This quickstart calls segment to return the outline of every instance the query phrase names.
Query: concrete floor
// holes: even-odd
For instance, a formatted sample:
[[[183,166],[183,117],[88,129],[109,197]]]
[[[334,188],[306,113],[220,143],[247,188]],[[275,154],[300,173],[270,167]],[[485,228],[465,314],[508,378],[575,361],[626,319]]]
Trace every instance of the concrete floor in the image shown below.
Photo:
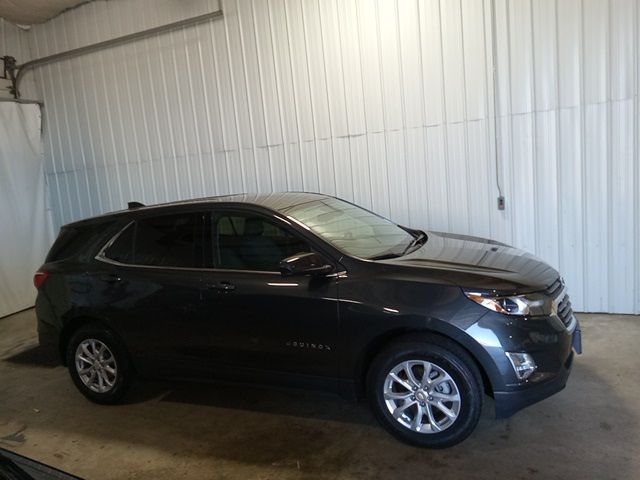
[[[135,385],[126,405],[110,407],[91,404],[75,390],[64,367],[54,366],[36,347],[34,312],[30,310],[0,320],[0,446],[89,479],[143,478],[274,479],[318,478],[335,479],[433,477],[443,478],[576,479],[640,479],[640,364],[637,345],[640,340],[640,316],[582,315],[584,355],[577,358],[566,390],[505,420],[492,419],[492,403],[488,398],[477,430],[465,443],[444,451],[421,450],[399,443],[378,426],[365,404],[354,404],[329,395],[243,387],[147,382]]]

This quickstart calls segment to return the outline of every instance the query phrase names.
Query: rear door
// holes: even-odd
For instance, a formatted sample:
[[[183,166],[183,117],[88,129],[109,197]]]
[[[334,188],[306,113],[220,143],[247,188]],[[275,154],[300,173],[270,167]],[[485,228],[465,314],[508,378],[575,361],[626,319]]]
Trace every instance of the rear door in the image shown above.
[[[217,365],[325,376],[337,376],[338,368],[337,341],[338,337],[337,276],[333,274],[320,277],[303,276],[283,277],[278,270],[278,263],[288,256],[317,249],[312,242],[293,227],[286,219],[246,209],[229,209],[219,208],[211,217],[205,228],[208,241],[205,248],[205,260],[210,268],[203,272],[203,306],[202,313],[207,332],[207,343],[211,345],[210,360]]]
[[[184,351],[193,345],[193,339],[198,337],[198,318],[201,299],[201,275],[203,263],[203,212],[191,212],[149,216],[129,223],[110,244],[97,255],[101,266],[99,272],[94,272],[94,284],[98,286],[92,294],[98,296],[105,305],[106,315],[117,331],[121,333],[130,351],[141,368],[162,375],[180,374],[184,366],[181,361]]]

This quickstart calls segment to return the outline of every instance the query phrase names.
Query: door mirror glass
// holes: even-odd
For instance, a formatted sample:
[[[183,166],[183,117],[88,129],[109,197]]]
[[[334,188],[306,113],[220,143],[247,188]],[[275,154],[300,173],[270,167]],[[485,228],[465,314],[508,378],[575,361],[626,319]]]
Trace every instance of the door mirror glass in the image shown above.
[[[297,254],[284,259],[280,263],[279,268],[283,276],[302,275],[320,275],[327,274],[333,271],[333,266],[328,263],[322,256],[314,252]]]

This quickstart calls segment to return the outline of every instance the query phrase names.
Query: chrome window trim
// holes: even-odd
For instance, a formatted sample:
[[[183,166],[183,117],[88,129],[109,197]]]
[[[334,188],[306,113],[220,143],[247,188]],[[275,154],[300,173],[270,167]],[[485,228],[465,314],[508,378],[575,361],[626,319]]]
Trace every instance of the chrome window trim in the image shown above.
[[[168,266],[146,265],[131,263],[124,263],[108,258],[105,254],[106,250],[123,234],[125,230],[135,223],[135,219],[128,223],[109,240],[103,246],[94,257],[95,260],[116,266],[153,269],[184,271],[194,271],[218,273],[244,273],[257,274],[274,275],[283,276],[280,271],[226,269],[205,267],[186,267]],[[343,270],[338,272],[334,272],[327,275],[328,278],[335,277],[339,277],[346,275],[347,271]]]
[[[134,219],[128,223],[120,230],[109,240],[107,242],[98,252],[93,259],[107,263],[117,264],[122,265],[127,265],[116,261],[112,260],[105,256],[105,252],[120,236],[125,230],[135,223]]]
[[[105,244],[96,255],[94,259],[101,262],[117,266],[142,268],[167,270],[190,271],[199,271],[203,269],[202,267],[188,267],[168,266],[148,265],[144,265],[132,263],[124,263],[108,258],[105,254],[106,250],[118,239],[125,230],[135,223],[135,220],[128,223]]]
[[[282,278],[282,273],[278,271],[248,270],[228,269],[218,269],[206,267],[187,267],[165,266],[131,264],[119,262],[108,258],[108,257],[96,255],[95,260],[105,263],[117,266],[128,267],[168,270],[189,271],[196,271],[216,273],[246,273],[255,274],[276,275]],[[327,274],[326,278],[340,277],[340,278],[346,275],[346,271],[341,271],[335,273]]]
[[[198,267],[187,267],[167,266],[145,265],[124,263],[109,259],[110,258],[104,256],[100,257],[96,256],[95,259],[102,262],[117,266],[130,267],[152,269],[170,270],[189,271],[199,271],[204,270],[204,268]]]
[[[205,267],[186,267],[168,266],[146,265],[131,263],[124,263],[113,260],[105,256],[103,252],[101,252],[93,258],[98,261],[116,266],[153,269],[187,271],[225,272],[240,273],[266,274],[275,275],[273,274],[281,275],[281,273],[277,271],[238,270],[226,269],[216,269]]]

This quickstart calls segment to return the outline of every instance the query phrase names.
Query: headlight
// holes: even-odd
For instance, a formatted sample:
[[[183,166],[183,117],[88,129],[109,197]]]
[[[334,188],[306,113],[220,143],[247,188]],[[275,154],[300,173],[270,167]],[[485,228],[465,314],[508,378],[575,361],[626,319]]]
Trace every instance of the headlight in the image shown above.
[[[470,299],[487,308],[496,312],[511,315],[531,316],[542,315],[549,315],[552,311],[552,300],[546,295],[539,293],[509,296],[497,296],[487,292],[481,292],[468,290],[464,290],[465,295]]]

